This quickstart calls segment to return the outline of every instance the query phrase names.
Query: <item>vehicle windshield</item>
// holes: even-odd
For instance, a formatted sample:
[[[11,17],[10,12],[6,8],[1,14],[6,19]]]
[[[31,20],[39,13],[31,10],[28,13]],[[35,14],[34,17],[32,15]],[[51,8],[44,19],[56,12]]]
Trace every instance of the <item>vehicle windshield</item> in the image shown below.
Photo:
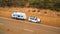
[[[37,20],[37,18],[32,16],[31,15],[30,19],[35,20]]]

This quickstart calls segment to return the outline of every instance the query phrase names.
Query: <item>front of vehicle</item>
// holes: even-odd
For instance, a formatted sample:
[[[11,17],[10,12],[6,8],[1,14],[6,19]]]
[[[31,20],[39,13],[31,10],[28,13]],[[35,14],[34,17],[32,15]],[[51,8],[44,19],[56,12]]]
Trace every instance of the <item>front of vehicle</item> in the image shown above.
[[[37,20],[37,22],[40,22],[41,21],[38,17]]]

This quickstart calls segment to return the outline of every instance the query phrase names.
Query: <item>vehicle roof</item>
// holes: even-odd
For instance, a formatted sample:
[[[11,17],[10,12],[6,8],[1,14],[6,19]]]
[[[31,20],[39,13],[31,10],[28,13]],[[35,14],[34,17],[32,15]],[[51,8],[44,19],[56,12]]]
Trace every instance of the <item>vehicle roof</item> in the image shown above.
[[[25,15],[25,13],[19,12],[13,12],[13,14],[24,15]]]

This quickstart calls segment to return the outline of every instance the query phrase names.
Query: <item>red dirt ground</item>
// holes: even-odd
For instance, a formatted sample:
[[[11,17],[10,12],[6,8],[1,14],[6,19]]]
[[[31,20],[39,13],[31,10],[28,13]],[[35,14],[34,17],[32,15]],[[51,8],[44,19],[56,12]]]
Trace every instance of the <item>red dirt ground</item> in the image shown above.
[[[47,9],[46,10],[44,9],[30,8],[17,8],[11,7],[13,8],[0,8],[0,17],[2,17],[11,18],[12,20],[11,15],[13,11],[17,11],[26,13],[28,19],[29,16],[35,16],[41,19],[41,22],[37,24],[43,24],[53,26],[60,27],[60,17],[57,16],[58,12],[55,11],[55,12],[51,10]],[[35,12],[32,11],[36,10],[35,11]],[[28,21],[27,19],[26,22]],[[39,10],[39,11],[38,12],[38,10]],[[46,12],[48,13],[45,13]],[[59,13],[60,15],[60,12]]]

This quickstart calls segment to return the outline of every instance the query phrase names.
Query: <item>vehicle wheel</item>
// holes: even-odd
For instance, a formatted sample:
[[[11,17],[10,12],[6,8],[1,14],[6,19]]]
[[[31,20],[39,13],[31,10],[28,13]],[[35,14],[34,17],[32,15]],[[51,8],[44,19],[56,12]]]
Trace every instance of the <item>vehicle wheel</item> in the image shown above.
[[[30,20],[29,22],[31,22]]]
[[[35,22],[38,23],[40,22]]]
[[[12,17],[10,17],[13,19],[16,19]]]
[[[18,18],[15,19],[20,20]]]

